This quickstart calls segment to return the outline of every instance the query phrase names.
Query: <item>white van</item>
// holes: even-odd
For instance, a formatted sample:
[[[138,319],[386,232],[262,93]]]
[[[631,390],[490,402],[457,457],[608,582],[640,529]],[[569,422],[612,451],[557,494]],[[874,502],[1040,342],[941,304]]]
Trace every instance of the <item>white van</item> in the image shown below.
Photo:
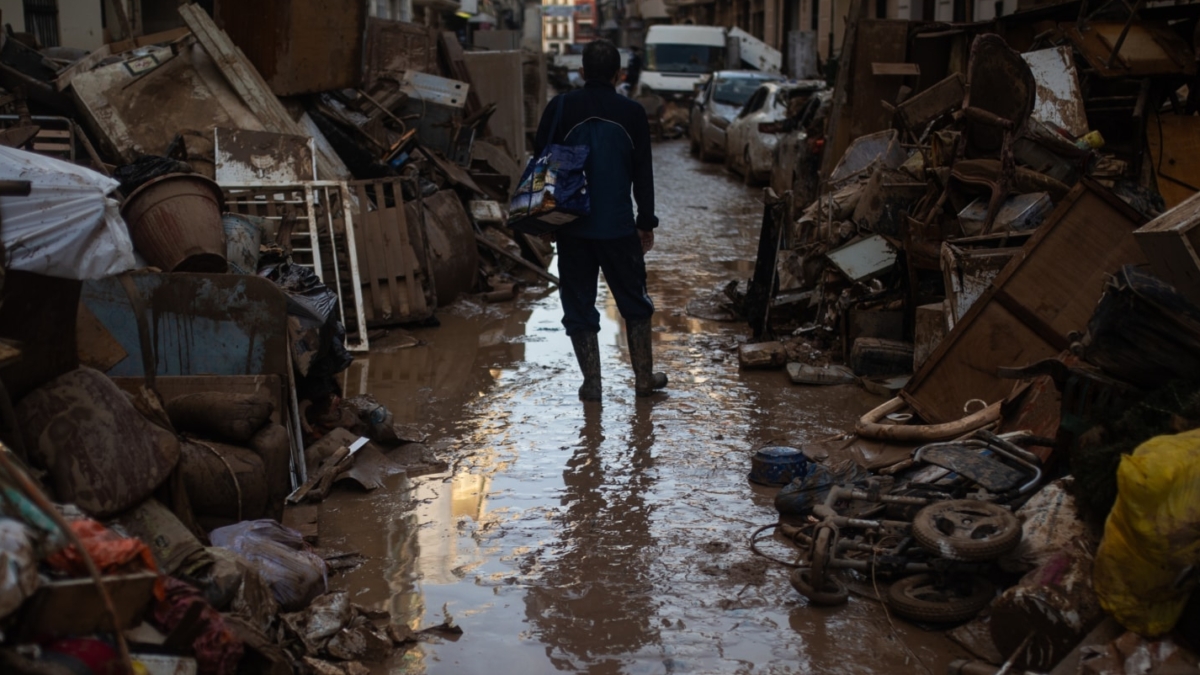
[[[641,95],[656,94],[665,99],[691,99],[695,85],[701,77],[726,67],[727,49],[726,29],[716,26],[674,25],[654,25],[647,30],[644,46],[643,68],[637,85]]]

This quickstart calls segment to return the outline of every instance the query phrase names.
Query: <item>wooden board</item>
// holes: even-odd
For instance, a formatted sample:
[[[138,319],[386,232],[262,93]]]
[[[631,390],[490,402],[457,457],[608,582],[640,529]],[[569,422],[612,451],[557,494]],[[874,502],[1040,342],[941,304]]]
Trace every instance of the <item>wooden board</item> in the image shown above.
[[[1146,125],[1146,138],[1158,189],[1164,200],[1168,211],[1196,193],[1200,186],[1200,117],[1169,114],[1151,115]]]
[[[490,133],[504,139],[512,156],[517,159],[525,154],[525,122],[523,53],[519,51],[491,52],[473,52],[465,54],[465,61],[473,83],[469,93],[476,95],[481,105],[495,104],[498,108],[489,120]]]
[[[1199,192],[1136,231],[1135,237],[1150,263],[1154,274],[1174,287],[1194,303],[1200,303],[1200,202]]]
[[[241,100],[204,50],[197,45],[189,45],[172,59],[170,49],[150,48],[148,54],[159,60],[161,65],[139,77],[131,73],[123,61],[103,66],[88,72],[76,74],[70,81],[71,92],[84,119],[105,154],[124,163],[131,162],[144,154],[161,155],[179,131],[211,128],[215,126],[264,131],[263,124],[249,107]]]
[[[850,134],[854,138],[890,128],[892,114],[881,105],[882,100],[894,105],[901,86],[905,85],[905,79],[896,73],[877,75],[874,71],[874,64],[905,64],[907,49],[907,39],[910,22],[904,21],[872,19],[861,21],[858,26],[858,38],[855,44],[854,68],[850,101],[852,106]]]
[[[1123,265],[1144,263],[1145,259],[1132,234],[1144,219],[1102,187],[1085,180],[1075,187],[949,334],[903,390],[902,396],[929,423],[944,423],[962,418],[964,403],[976,398],[991,404],[1007,398],[1014,382],[997,377],[997,367],[1021,366],[1055,356],[1069,346],[1068,334],[1084,329],[1103,290],[1107,277]]]
[[[464,111],[466,117],[471,117],[482,109],[481,103],[466,63],[465,54],[455,32],[444,32],[439,35],[438,42],[439,59],[451,78],[471,85],[468,90],[467,100]],[[486,124],[479,135],[483,137],[491,135],[488,125]]]
[[[431,28],[417,24],[371,17],[367,19],[366,29],[364,85],[369,87],[380,79],[389,79],[400,82],[406,70],[415,70],[429,74],[440,75],[437,63],[437,35]]]
[[[1136,22],[1130,26],[1127,36],[1110,68],[1108,62],[1125,25],[1125,21],[1091,21],[1081,26],[1073,22],[1060,23],[1059,28],[1069,39],[1101,77],[1133,77],[1171,74],[1182,76],[1196,74],[1195,61],[1186,42],[1169,25],[1150,22]]]
[[[189,28],[246,106],[257,116],[265,130],[285,134],[308,136],[303,126],[293,119],[245,55],[197,4],[180,6],[179,11]],[[324,151],[318,143],[318,173],[320,178],[326,180],[344,179],[350,176],[349,171],[337,156]]]
[[[335,2],[328,0],[263,0],[252,2],[241,0],[216,0],[214,10],[216,23],[242,51],[257,70],[275,95],[287,96],[358,87],[362,73],[362,53],[367,11],[366,4],[361,2]]]
[[[365,297],[364,304],[367,326],[374,327],[416,322],[431,317],[436,303],[430,276],[429,247],[424,234],[416,223],[409,223],[405,212],[400,181],[396,180],[382,181],[357,181],[350,184],[351,191],[358,197],[358,211],[354,216],[360,274]]]

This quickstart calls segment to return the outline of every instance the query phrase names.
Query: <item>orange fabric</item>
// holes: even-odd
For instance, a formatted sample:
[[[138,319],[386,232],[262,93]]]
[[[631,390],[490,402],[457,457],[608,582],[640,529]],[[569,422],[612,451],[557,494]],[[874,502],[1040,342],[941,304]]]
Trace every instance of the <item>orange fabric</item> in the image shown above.
[[[121,537],[98,522],[88,519],[80,519],[69,524],[82,543],[101,573],[140,571],[158,571],[152,552],[141,539]],[[74,576],[86,576],[88,571],[82,557],[74,545],[70,545],[48,557],[46,561],[52,568]],[[130,565],[139,561],[140,565]]]

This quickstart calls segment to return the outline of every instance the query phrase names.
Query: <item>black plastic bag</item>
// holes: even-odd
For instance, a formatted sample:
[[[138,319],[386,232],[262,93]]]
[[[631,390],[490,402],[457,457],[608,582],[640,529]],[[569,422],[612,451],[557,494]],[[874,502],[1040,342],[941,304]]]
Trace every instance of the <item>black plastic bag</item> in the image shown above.
[[[147,182],[165,175],[194,172],[192,168],[188,163],[166,157],[146,155],[139,158],[132,163],[118,167],[113,172],[113,177],[119,181],[121,191],[126,197]]]

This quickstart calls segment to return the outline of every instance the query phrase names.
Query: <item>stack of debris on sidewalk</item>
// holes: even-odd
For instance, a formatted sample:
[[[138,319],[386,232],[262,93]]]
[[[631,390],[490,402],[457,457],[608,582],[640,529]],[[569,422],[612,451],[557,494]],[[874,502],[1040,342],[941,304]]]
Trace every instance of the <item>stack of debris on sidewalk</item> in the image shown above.
[[[741,348],[742,367],[786,368],[793,383],[808,385],[858,383],[889,398],[839,439],[806,447],[776,504],[790,525],[781,528],[807,555],[791,579],[813,603],[838,599],[839,573],[874,597],[875,573],[895,582],[884,598],[896,613],[924,624],[960,623],[983,610],[983,617],[951,632],[984,664],[960,664],[955,672],[1048,672],[1075,651],[1054,673],[1161,672],[1124,669],[1134,653],[1153,653],[1153,668],[1195,664],[1197,603],[1189,603],[1198,556],[1196,476],[1200,474],[1200,257],[1200,165],[1195,151],[1200,132],[1196,5],[1146,8],[1144,4],[1071,2],[970,25],[851,19],[827,128],[819,194],[807,205],[768,191],[755,278],[728,288],[729,305],[751,323],[753,338]],[[791,454],[777,450],[755,459],[761,467],[779,467]],[[854,459],[840,466],[826,457]]]
[[[91,53],[40,52],[28,37],[0,32],[0,236],[4,251],[0,338],[0,670],[6,672],[357,673],[418,641],[458,631],[451,621],[416,633],[329,590],[330,577],[362,560],[355,552],[320,549],[317,506],[337,483],[359,491],[379,488],[389,476],[444,469],[420,430],[401,428],[370,395],[344,398],[339,375],[389,329],[436,323],[435,310],[472,293],[482,302],[510,300],[522,286],[557,282],[547,271],[548,248],[506,229],[503,207],[524,159],[531,118],[545,96],[537,55],[511,50],[465,53],[452,34],[363,16],[365,31],[351,18],[283,11],[266,18],[287,30],[262,31],[263,10],[246,3],[218,3],[215,20],[194,4],[179,7],[185,28],[107,45]]]

